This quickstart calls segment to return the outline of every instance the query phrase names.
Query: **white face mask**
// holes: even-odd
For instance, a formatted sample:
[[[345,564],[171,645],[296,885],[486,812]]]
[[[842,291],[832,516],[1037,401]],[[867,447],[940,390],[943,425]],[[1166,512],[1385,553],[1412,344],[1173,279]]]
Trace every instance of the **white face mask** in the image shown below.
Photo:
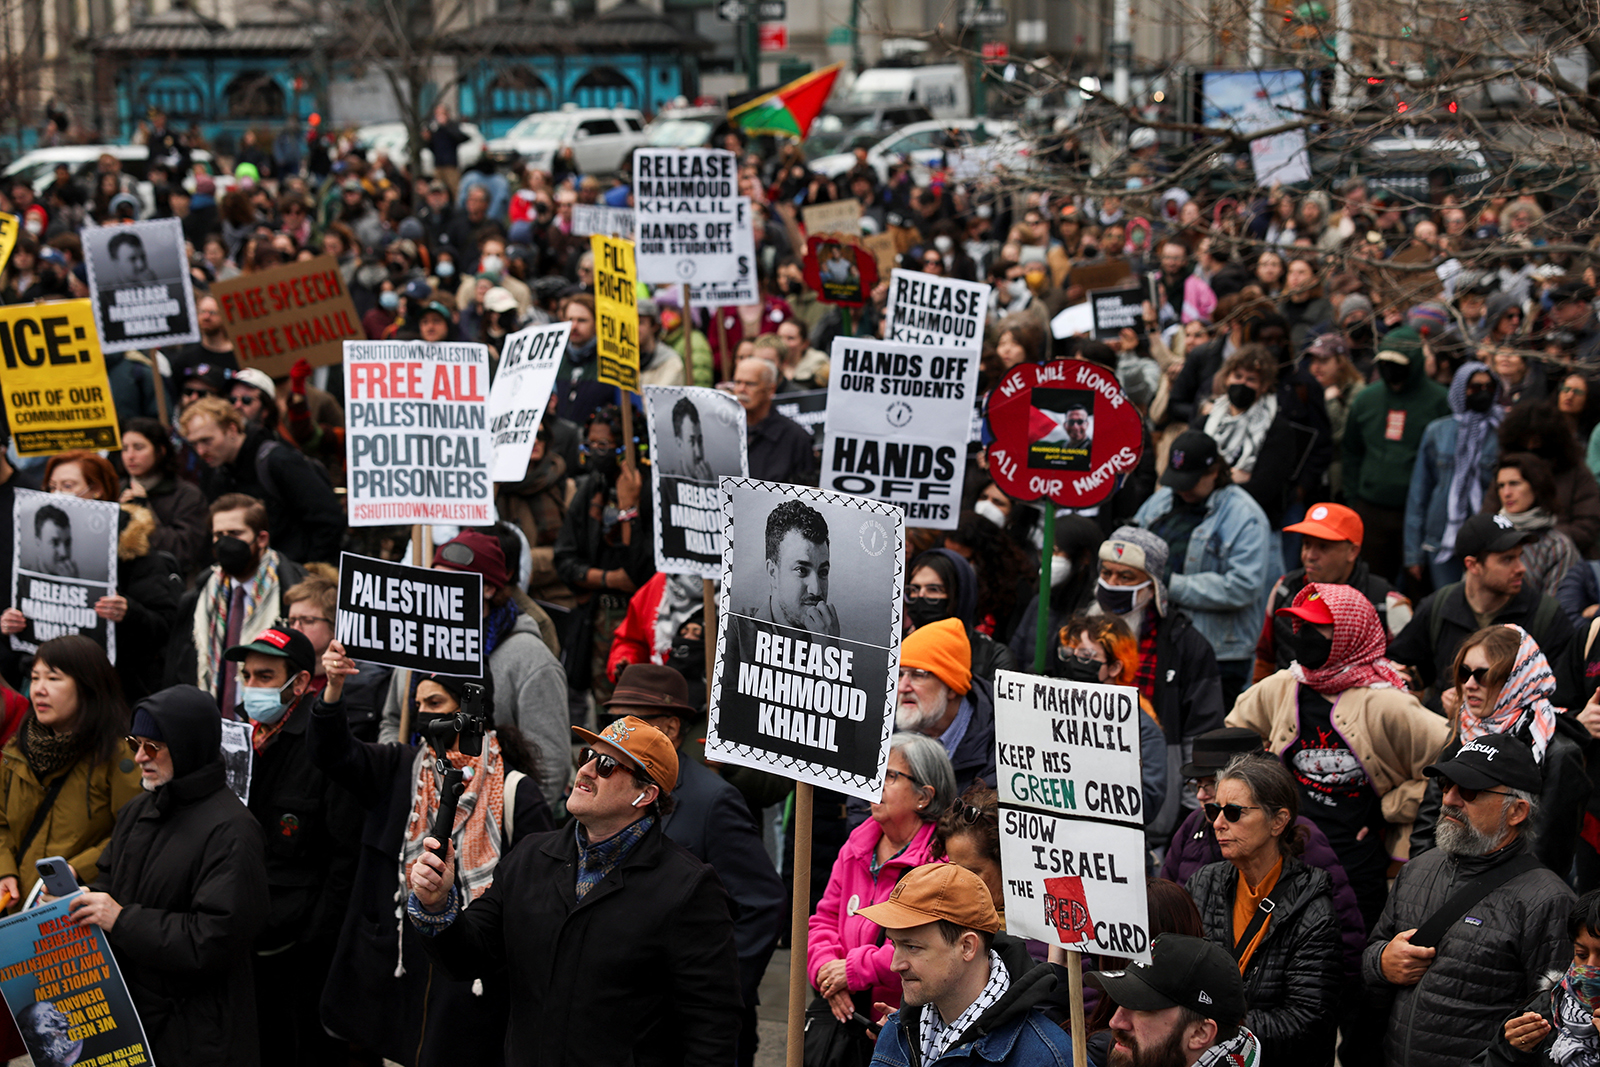
[[[989,521],[998,527],[1004,528],[1006,516],[995,502],[987,499],[981,499],[974,504],[974,512],[981,517]]]
[[[1050,584],[1052,588],[1058,587],[1070,578],[1072,571],[1071,560],[1065,556],[1053,555],[1051,559],[1051,565]]]
[[[953,248],[953,242],[948,236],[939,236],[934,239],[935,246],[940,253],[948,256],[951,252]]]
[[[494,255],[488,255],[481,258],[480,265],[480,273],[500,273],[503,269],[503,260],[500,256]]]

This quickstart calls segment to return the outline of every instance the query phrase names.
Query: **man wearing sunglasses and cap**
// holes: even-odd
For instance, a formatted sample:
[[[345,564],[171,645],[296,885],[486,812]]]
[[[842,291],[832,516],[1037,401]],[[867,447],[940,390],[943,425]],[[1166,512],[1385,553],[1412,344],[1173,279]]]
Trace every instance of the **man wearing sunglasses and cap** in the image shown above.
[[[1205,939],[1167,932],[1158,935],[1152,943],[1150,964],[1132,963],[1124,970],[1090,971],[1084,983],[1102,989],[1117,1007],[1104,1034],[1110,1037],[1109,1056],[1100,1060],[1112,1067],[1212,1067],[1260,1063],[1260,1044],[1243,1023],[1248,1008],[1238,965],[1221,946]],[[1090,1039],[1091,1053],[1104,1037],[1098,1034]]]
[[[531,837],[502,859],[492,886],[463,911],[450,857],[425,852],[410,872],[407,911],[433,958],[459,979],[505,970],[515,1005],[505,1038],[505,1061],[509,1066],[548,1063],[726,1064],[734,1062],[741,999],[737,955],[728,898],[715,873],[667,837],[660,824],[672,812],[679,758],[667,736],[641,719],[627,715],[598,734],[572,726],[573,735],[586,744],[568,805],[576,826]]]
[[[1562,878],[1539,863],[1528,840],[1542,792],[1541,773],[1528,742],[1510,733],[1484,735],[1463,745],[1452,759],[1426,767],[1425,774],[1439,779],[1444,791],[1435,847],[1402,867],[1363,956],[1363,975],[1369,986],[1394,994],[1384,1041],[1386,1063],[1408,1067],[1452,1067],[1469,1061],[1493,1039],[1502,1021],[1522,1003],[1544,974],[1563,971],[1572,958],[1566,919],[1575,897]]]

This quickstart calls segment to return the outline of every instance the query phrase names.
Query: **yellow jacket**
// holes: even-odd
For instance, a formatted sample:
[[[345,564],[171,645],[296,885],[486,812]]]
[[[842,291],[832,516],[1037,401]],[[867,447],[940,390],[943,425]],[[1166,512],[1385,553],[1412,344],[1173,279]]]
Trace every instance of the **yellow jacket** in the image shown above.
[[[64,856],[82,882],[92,882],[99,874],[97,863],[110,838],[118,810],[142,792],[138,767],[125,751],[119,751],[107,762],[94,762],[83,756],[65,771],[66,780],[24,856],[17,856],[17,847],[33,821],[49,786],[40,782],[28,764],[16,737],[0,751],[0,877],[16,876],[24,899],[38,878],[34,861],[49,856]]]

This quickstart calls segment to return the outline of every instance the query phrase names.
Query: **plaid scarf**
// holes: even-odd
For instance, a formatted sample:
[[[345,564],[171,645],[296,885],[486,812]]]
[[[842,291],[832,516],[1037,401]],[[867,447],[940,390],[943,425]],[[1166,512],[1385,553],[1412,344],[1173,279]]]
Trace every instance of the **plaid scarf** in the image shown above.
[[[586,832],[581,824],[575,824],[576,839],[579,851],[579,859],[576,883],[576,897],[579,902],[638,845],[654,824],[654,816],[645,816],[607,839],[595,844],[589,844]]]
[[[988,953],[990,973],[987,983],[976,999],[957,1018],[947,1025],[943,1021],[935,1005],[925,1005],[921,1014],[919,1038],[924,1052],[923,1059],[924,1063],[932,1063],[945,1053],[984,1013],[1008,992],[1010,985],[1009,975],[998,954],[991,948]]]
[[[194,623],[194,636],[197,653],[197,687],[218,696],[226,646],[228,615],[234,589],[240,582],[214,565],[198,600]],[[244,617],[238,643],[247,643],[271,626],[278,608],[280,588],[278,553],[270,548],[264,552],[254,578],[253,594],[246,598]],[[263,605],[270,605],[270,610],[262,611]]]
[[[1550,702],[1556,686],[1548,661],[1536,642],[1525,630],[1512,624],[1505,624],[1520,636],[1520,644],[1512,670],[1502,687],[1493,709],[1481,719],[1468,713],[1459,715],[1459,734],[1464,743],[1492,734],[1525,732],[1537,762],[1542,764],[1546,750],[1555,730],[1557,710]]]
[[[1153,702],[1155,698],[1155,690],[1158,673],[1157,652],[1157,614],[1147,606],[1146,615],[1142,625],[1138,646],[1139,661],[1134,680],[1134,685],[1145,698]]]

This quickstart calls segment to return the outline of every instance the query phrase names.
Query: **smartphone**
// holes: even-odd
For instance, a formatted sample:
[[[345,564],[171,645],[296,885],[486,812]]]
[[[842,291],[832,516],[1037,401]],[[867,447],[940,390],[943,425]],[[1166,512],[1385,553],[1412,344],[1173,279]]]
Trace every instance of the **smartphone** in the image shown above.
[[[54,897],[65,897],[77,892],[81,888],[70,866],[62,856],[40,858],[36,863],[36,867],[47,892]]]

